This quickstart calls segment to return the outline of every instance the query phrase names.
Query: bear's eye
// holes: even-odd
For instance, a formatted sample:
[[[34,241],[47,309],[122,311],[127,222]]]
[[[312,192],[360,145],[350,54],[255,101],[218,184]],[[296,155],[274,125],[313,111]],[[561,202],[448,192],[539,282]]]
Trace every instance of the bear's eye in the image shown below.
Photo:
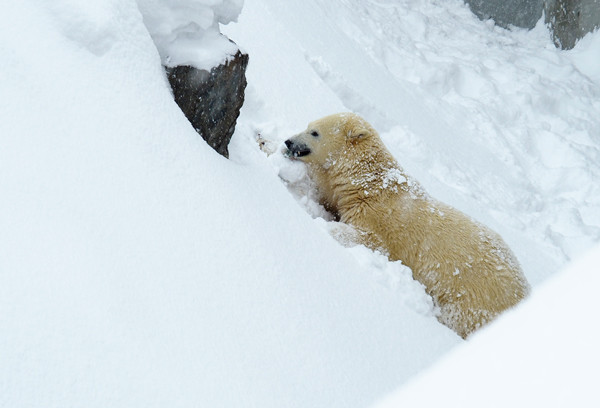
[[[311,134],[313,137],[318,137],[319,135],[320,134],[316,131],[312,131]]]

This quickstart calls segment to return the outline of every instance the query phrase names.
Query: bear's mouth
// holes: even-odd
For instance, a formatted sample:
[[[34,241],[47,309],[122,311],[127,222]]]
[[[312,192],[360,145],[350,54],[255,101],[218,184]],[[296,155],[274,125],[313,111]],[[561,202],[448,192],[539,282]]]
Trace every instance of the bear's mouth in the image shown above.
[[[290,140],[285,140],[285,144],[288,150],[285,154],[288,157],[299,158],[307,155],[311,153],[310,148],[304,144],[297,144]]]
[[[290,151],[291,155],[294,157],[302,157],[307,155],[311,153],[310,149],[304,149],[302,150],[296,150]]]

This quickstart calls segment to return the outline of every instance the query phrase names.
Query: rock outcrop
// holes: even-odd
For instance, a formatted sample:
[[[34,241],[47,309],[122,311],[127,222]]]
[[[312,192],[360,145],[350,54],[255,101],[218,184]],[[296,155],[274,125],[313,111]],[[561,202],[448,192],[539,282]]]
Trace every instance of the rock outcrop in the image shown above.
[[[600,27],[600,0],[545,0],[545,22],[551,29],[553,41],[557,47],[564,49],[571,49],[575,46],[576,42],[588,33]]]
[[[551,33],[554,42],[557,47],[563,49],[570,49],[574,47],[577,41],[587,34],[600,27],[600,0],[465,0],[474,14],[483,20],[492,19],[497,25],[507,28],[513,26],[532,29],[544,14],[546,23]]]
[[[498,25],[505,28],[512,26],[530,29],[534,27],[541,17],[542,13],[544,0],[465,0],[471,10],[482,20],[492,19]]]
[[[211,147],[223,156],[228,157],[228,145],[234,132],[237,119],[245,98],[245,89],[247,84],[245,73],[249,59],[248,55],[238,51],[232,58],[225,63],[213,68],[209,71],[198,69],[188,65],[166,68],[168,79],[172,88],[175,100],[196,131]]]

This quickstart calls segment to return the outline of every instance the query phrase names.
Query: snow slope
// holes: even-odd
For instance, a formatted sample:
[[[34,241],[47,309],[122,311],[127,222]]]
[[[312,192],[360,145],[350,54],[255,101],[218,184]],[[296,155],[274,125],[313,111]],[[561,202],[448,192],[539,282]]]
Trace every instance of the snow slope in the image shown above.
[[[215,153],[199,138],[173,102],[161,65],[161,46],[154,30],[163,15],[168,23],[160,38],[174,39],[189,26],[180,20],[190,2],[114,0],[92,2],[23,0],[0,2],[5,24],[0,25],[0,247],[0,406],[108,406],[139,407],[187,406],[334,407],[367,406],[423,370],[462,340],[436,322],[430,301],[405,267],[362,248],[344,249],[327,234],[335,225],[315,216],[325,215],[315,204],[302,168],[274,155],[268,159],[256,148],[256,134],[278,143],[304,127],[308,121],[336,111],[355,110],[374,124],[401,163],[436,196],[497,229],[515,250],[531,283],[541,282],[598,239],[600,195],[598,191],[598,116],[600,36],[587,36],[572,52],[555,51],[545,30],[507,32],[476,20],[460,2],[357,0],[287,2],[247,0],[237,23],[222,28],[250,54],[247,97],[227,161]],[[206,29],[234,18],[239,1],[197,1],[213,13]],[[153,14],[145,6],[155,4],[166,7]],[[189,22],[197,24],[199,15],[189,13]],[[209,46],[212,58],[221,54]],[[288,180],[292,195],[279,176]],[[225,2],[235,9],[219,9]]]
[[[454,350],[434,367],[407,384],[404,388],[377,404],[376,408],[445,406],[450,407],[485,407],[528,406],[563,407],[567,406],[596,407],[600,405],[600,398],[596,391],[597,368],[600,363],[600,353],[596,345],[600,342],[600,329],[595,318],[597,307],[595,292],[600,280],[598,272],[600,261],[600,246],[543,285],[518,310],[507,313],[495,324],[475,335],[469,342]]]

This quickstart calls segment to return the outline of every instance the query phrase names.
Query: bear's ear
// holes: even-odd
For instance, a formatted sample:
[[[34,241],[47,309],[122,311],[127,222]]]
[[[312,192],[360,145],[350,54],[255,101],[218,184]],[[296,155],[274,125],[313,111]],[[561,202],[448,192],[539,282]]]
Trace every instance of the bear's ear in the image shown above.
[[[349,139],[358,140],[363,138],[369,134],[370,133],[368,129],[361,127],[353,127],[348,130],[348,134],[347,135]]]

